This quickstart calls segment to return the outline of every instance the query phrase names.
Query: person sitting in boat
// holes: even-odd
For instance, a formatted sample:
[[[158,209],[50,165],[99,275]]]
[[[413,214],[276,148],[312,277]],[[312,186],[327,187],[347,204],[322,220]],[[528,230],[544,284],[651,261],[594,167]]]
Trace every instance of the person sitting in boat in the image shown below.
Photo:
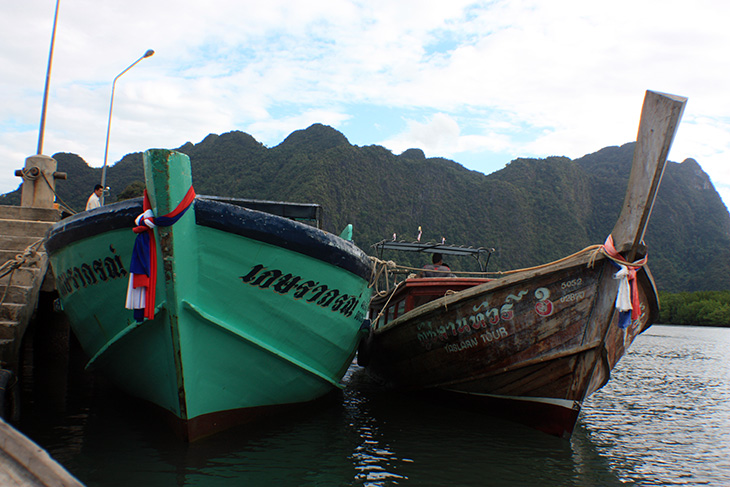
[[[443,259],[442,254],[438,253],[434,253],[432,257],[432,264],[427,264],[423,267],[423,271],[419,272],[418,277],[455,277],[451,270],[447,265],[443,263]]]

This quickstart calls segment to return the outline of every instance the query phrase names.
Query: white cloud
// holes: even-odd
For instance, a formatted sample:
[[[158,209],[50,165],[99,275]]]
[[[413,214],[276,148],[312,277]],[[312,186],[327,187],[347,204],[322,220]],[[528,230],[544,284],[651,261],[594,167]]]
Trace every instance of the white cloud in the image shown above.
[[[310,2],[217,0],[204,4],[190,0],[128,1],[121,3],[80,0],[61,3],[43,152],[76,152],[94,166],[102,164],[112,78],[150,47],[157,53],[128,72],[117,82],[109,150],[110,164],[128,153],[152,147],[174,147],[201,140],[208,134],[243,130],[272,146],[294,131],[319,122],[337,127],[363,116],[351,107],[375,106],[403,112],[401,125],[379,142],[397,152],[416,146],[430,155],[472,161],[499,154],[500,159],[557,155],[578,157],[608,145],[620,145],[635,138],[644,90],[653,89],[690,97],[671,158],[695,157],[729,203],[730,99],[726,86],[728,63],[725,49],[730,43],[730,1],[698,0],[690,6],[678,0],[617,0],[609,4],[579,0],[407,1],[374,0],[370,2],[315,0]],[[0,70],[0,192],[13,190],[19,182],[12,174],[35,149],[55,1],[28,0],[0,3]]]
[[[320,123],[335,127],[343,123],[350,118],[350,116],[336,110],[311,110],[282,118],[271,119],[258,121],[251,124],[247,127],[247,132],[261,142],[265,143],[269,146],[275,146],[294,131],[304,129],[315,123]]]
[[[385,141],[380,144],[398,153],[402,152],[410,148],[420,148],[430,157],[443,154],[452,154],[458,146],[460,129],[456,121],[448,115],[442,113],[438,113],[425,122],[407,121],[407,131]]]

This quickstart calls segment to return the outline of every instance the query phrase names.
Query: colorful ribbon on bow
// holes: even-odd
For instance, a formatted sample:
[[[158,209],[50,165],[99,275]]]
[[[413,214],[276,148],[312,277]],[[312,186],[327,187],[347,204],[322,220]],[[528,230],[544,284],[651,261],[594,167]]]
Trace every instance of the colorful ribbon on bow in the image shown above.
[[[125,308],[134,310],[134,319],[140,323],[144,318],[153,319],[155,306],[155,294],[157,278],[157,259],[156,242],[153,229],[158,226],[171,226],[179,220],[191,205],[196,195],[192,185],[184,198],[173,211],[163,216],[155,217],[152,211],[147,192],[144,190],[143,207],[144,212],[135,219],[135,226],[133,230],[137,235],[133,249]]]
[[[641,313],[638,287],[636,281],[636,271],[647,262],[647,255],[644,258],[627,265],[614,261],[614,265],[619,266],[619,271],[614,275],[614,279],[620,279],[619,288],[615,306],[619,311],[619,327],[623,329],[627,328],[632,321],[638,319]],[[609,235],[602,247],[603,251],[610,257],[624,263],[624,259],[615,248],[612,235]]]

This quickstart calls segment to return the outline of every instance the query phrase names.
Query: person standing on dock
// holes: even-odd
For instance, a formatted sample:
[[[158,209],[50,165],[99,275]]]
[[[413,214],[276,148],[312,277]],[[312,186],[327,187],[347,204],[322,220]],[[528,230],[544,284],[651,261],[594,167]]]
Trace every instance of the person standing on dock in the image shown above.
[[[86,208],[87,211],[95,208],[99,208],[101,205],[100,198],[103,192],[103,188],[100,184],[96,184],[93,192],[90,196],[87,201]]]

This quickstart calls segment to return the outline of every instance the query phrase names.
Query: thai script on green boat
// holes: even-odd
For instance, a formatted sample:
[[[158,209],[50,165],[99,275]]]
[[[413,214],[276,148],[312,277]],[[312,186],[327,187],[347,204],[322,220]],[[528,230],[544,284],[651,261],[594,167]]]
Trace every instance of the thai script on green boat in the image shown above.
[[[119,256],[115,254],[114,248],[110,246],[111,256],[106,257],[83,263],[77,266],[70,267],[60,272],[56,272],[56,286],[58,291],[62,297],[66,296],[81,288],[85,288],[106,281],[119,278],[125,278],[129,275]]]
[[[279,294],[284,295],[290,294],[295,300],[301,299],[324,308],[328,308],[334,312],[339,312],[349,318],[359,307],[360,301],[360,296],[352,296],[344,293],[340,290],[314,280],[307,280],[303,277],[275,269],[268,269],[262,264],[254,265],[248,274],[240,277],[243,282],[262,289],[269,289]],[[361,319],[359,310],[356,319]]]

